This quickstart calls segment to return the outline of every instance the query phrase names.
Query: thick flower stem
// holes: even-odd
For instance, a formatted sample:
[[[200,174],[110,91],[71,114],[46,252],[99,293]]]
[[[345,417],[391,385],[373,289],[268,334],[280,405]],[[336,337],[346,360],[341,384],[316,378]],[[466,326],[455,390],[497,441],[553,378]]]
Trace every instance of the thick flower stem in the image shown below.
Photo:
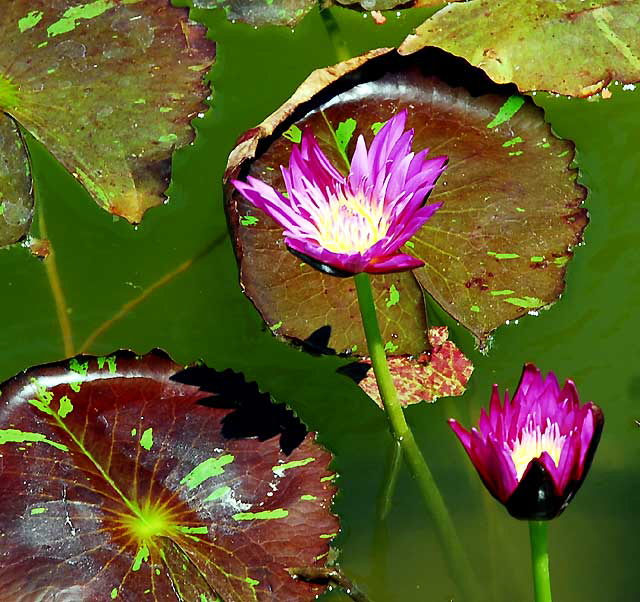
[[[423,456],[406,421],[391,375],[387,361],[377,317],[370,279],[366,272],[354,275],[362,320],[372,364],[385,411],[392,432],[402,449],[402,453],[417,483],[426,506],[434,520],[437,532],[455,578],[467,602],[479,599],[478,589],[474,587],[475,580],[472,569],[461,544],[446,506]]]
[[[535,602],[552,602],[549,566],[548,543],[548,521],[530,521],[529,526],[531,549],[531,555],[535,597]]]

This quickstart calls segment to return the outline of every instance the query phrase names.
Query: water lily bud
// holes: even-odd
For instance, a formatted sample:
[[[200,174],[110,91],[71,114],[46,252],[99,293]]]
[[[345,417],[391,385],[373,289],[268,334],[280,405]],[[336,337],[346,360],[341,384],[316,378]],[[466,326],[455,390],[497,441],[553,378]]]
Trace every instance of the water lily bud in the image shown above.
[[[485,485],[493,496],[505,505],[510,514],[516,518],[526,520],[544,520],[551,519],[561,514],[580,487],[589,469],[598,444],[604,423],[604,416],[599,407],[590,402],[581,406],[574,382],[567,380],[562,390],[553,371],[545,379],[533,364],[526,364],[515,396],[510,400],[507,391],[502,405],[498,388],[494,384],[489,413],[482,410],[479,425],[467,431],[454,420],[448,421],[464,447]]]

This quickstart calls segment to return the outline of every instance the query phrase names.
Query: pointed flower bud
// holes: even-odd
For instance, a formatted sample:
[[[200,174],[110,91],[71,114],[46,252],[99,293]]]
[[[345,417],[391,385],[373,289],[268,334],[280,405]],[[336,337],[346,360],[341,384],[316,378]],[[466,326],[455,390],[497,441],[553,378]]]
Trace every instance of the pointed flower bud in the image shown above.
[[[489,413],[482,410],[479,425],[467,431],[454,420],[449,422],[490,493],[504,505],[513,517],[526,520],[547,520],[558,516],[566,507],[580,487],[589,469],[599,441],[605,419],[599,407],[590,402],[581,406],[574,382],[567,380],[562,390],[553,371],[544,378],[534,365],[528,364],[524,368],[520,383],[512,400],[506,391],[502,406],[498,389],[494,384]]]
[[[368,150],[363,136],[358,138],[349,173],[345,176],[338,171],[322,151],[310,129],[305,129],[300,144],[293,147],[288,167],[281,167],[286,189],[286,196],[255,177],[248,177],[246,182],[236,180],[232,182],[244,197],[275,220],[284,230],[285,242],[290,251],[321,271],[340,276],[349,276],[360,272],[381,273],[408,270],[423,265],[422,261],[399,250],[442,205],[424,203],[446,165],[447,157],[427,158],[428,148],[417,153],[412,152],[413,130],[405,131],[407,111],[403,110],[389,120],[375,136]]]

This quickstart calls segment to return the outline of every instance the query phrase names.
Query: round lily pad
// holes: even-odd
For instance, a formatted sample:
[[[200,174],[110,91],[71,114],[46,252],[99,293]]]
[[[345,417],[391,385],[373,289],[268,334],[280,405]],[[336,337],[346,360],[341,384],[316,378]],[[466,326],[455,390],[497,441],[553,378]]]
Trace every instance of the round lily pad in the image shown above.
[[[640,37],[637,32],[640,21],[640,4],[634,0],[624,0],[619,2],[570,0],[559,2],[552,0],[473,0],[449,5],[426,21],[404,41],[399,50],[401,54],[409,54],[428,46],[437,46],[466,59],[484,70],[496,83],[514,82],[521,91],[544,90],[583,98],[597,93],[612,81],[628,83],[640,81]]]
[[[188,20],[188,9],[172,7],[169,0],[96,0],[81,4],[67,0],[16,0],[5,4],[0,28],[0,109],[10,114],[49,150],[63,166],[77,178],[101,207],[132,222],[139,222],[147,209],[162,204],[169,178],[171,154],[174,150],[191,142],[195,136],[189,122],[207,106],[203,103],[209,91],[203,80],[214,59],[216,45],[205,38],[206,29]]]
[[[276,405],[236,374],[215,372],[202,366],[184,370],[159,351],[140,358],[126,351],[106,357],[81,356],[64,362],[33,368],[0,386],[0,464],[4,483],[0,491],[0,584],[5,599],[131,600],[237,602],[314,600],[324,587],[293,579],[285,569],[298,566],[322,567],[339,522],[328,510],[335,490],[328,465],[331,457],[284,406]]]
[[[378,129],[395,113],[408,108],[408,126],[415,130],[414,151],[430,147],[432,155],[448,155],[449,164],[429,200],[444,205],[404,248],[426,263],[415,271],[373,278],[388,353],[417,354],[428,348],[423,293],[431,296],[482,342],[501,324],[554,303],[563,290],[566,266],[587,222],[586,212],[581,206],[586,191],[576,183],[576,170],[571,167],[574,151],[572,143],[554,136],[541,110],[512,86],[496,85],[481,71],[437,49],[428,49],[415,56],[403,58],[394,53],[366,59],[351,68],[337,66],[311,76],[282,109],[246,135],[231,157],[227,177],[241,178],[252,175],[285,192],[280,171],[305,126],[312,129],[322,148],[338,169],[346,170],[343,154],[352,155],[359,134],[370,143]],[[271,327],[287,337],[303,340],[322,327],[331,331],[330,346],[341,352],[365,352],[353,283],[319,274],[288,253],[281,239],[281,228],[228,186],[228,208],[241,271],[242,286]]]

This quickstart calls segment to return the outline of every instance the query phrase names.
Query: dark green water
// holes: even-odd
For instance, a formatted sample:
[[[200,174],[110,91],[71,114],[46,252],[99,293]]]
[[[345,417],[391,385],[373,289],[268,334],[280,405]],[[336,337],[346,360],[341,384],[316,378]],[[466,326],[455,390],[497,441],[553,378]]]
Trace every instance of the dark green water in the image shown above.
[[[342,360],[308,356],[275,340],[238,286],[236,264],[226,230],[220,181],[227,157],[238,135],[259,122],[287,99],[312,69],[336,62],[320,18],[313,13],[297,29],[253,28],[227,23],[220,14],[200,11],[194,15],[206,22],[218,44],[218,59],[211,75],[215,89],[212,109],[196,125],[198,136],[194,146],[176,153],[169,205],[151,211],[137,230],[105,213],[37,144],[31,143],[38,199],[54,249],[73,332],[74,350],[123,306],[178,266],[212,248],[166,285],[158,289],[96,338],[86,351],[102,355],[120,347],[142,352],[162,346],[180,363],[202,358],[211,367],[236,369],[291,406],[336,456],[335,467],[341,475],[335,509],[342,517],[342,534],[336,541],[344,570],[365,589],[373,601],[449,601],[455,593],[433,531],[407,474],[402,475],[390,518],[382,524],[376,520],[376,503],[383,486],[389,439],[382,414],[354,384],[334,372]],[[569,266],[567,292],[554,308],[500,329],[487,357],[475,352],[472,338],[437,312],[431,316],[450,325],[454,339],[474,361],[477,368],[465,397],[410,408],[407,415],[455,516],[459,529],[491,602],[531,600],[527,529],[486,495],[444,420],[449,416],[475,421],[494,381],[514,389],[523,363],[532,360],[541,368],[575,380],[583,400],[593,400],[603,407],[607,421],[601,446],[590,475],[577,498],[551,529],[552,577],[556,601],[638,601],[636,545],[637,511],[640,506],[640,431],[633,421],[640,416],[639,329],[640,269],[636,246],[640,231],[635,211],[640,195],[640,93],[615,88],[612,100],[591,102],[537,96],[557,134],[575,140],[582,181],[591,190],[587,203],[591,216],[585,243]],[[0,252],[0,268],[4,277],[0,304],[4,318],[0,359],[2,381],[28,366],[60,359],[65,355],[57,315],[44,267],[20,247]],[[335,11],[352,53],[398,43],[428,12],[416,9],[380,28],[358,13]],[[347,600],[343,594],[331,593],[326,600]]]

